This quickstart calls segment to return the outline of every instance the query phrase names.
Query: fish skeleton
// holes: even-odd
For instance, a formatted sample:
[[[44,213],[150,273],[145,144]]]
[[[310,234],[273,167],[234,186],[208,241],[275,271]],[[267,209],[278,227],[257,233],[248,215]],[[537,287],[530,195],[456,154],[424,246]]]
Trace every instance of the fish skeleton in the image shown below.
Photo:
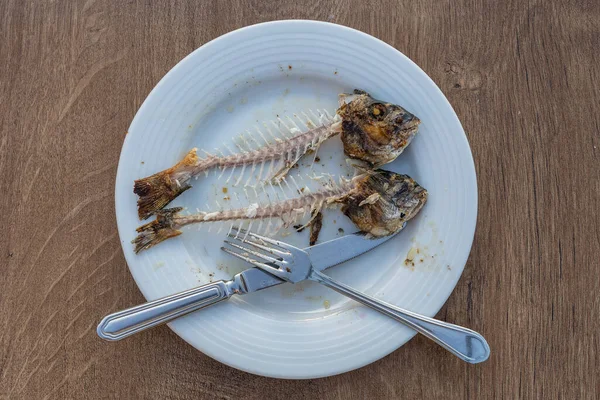
[[[324,110],[317,115],[313,112],[303,113],[305,120],[294,114],[299,125],[289,116],[287,123],[282,119],[263,124],[263,129],[256,127],[254,134],[247,131],[249,137],[242,136],[244,145],[238,144],[239,152],[226,155],[217,155],[205,152],[205,157],[199,157],[195,147],[182,160],[172,167],[145,178],[136,180],[134,184],[134,193],[138,195],[138,215],[140,219],[145,219],[163,208],[178,196],[190,188],[192,178],[198,178],[199,174],[216,168],[221,170],[220,178],[226,170],[231,169],[226,182],[230,181],[236,168],[241,168],[233,186],[240,184],[245,171],[251,171],[244,185],[248,186],[258,169],[257,181],[261,181],[264,172],[269,179],[277,181],[283,178],[299,159],[309,152],[314,151],[326,140],[340,133],[346,155],[351,158],[363,161],[371,167],[378,167],[395,159],[410,143],[417,131],[420,120],[400,106],[378,100],[363,91],[355,90],[353,94],[340,94],[340,106],[333,117]],[[270,136],[275,140],[270,142],[266,136]],[[300,127],[305,126],[304,132]]]
[[[284,226],[288,226],[304,217],[310,211],[311,219],[316,217],[322,208],[330,205],[341,204],[341,210],[360,230],[373,237],[385,236],[401,230],[404,224],[418,213],[427,200],[427,191],[409,176],[378,169],[358,175],[350,180],[342,181],[338,184],[331,183],[321,190],[304,194],[298,197],[262,205],[255,203],[243,208],[212,212],[206,211],[190,215],[179,215],[183,208],[179,207],[156,211],[156,219],[137,228],[138,236],[132,241],[136,254],[165,240],[182,234],[181,228],[188,225],[213,222],[231,222],[230,232],[235,222],[244,221],[269,220],[269,226],[272,218],[280,218]],[[262,225],[260,221],[258,232]],[[313,222],[310,220],[305,226]]]

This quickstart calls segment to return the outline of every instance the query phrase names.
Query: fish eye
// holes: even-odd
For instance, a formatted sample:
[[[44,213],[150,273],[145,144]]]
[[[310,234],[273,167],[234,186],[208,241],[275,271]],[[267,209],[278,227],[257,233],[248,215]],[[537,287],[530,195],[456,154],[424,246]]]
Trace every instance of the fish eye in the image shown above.
[[[385,105],[380,103],[377,103],[370,106],[370,113],[374,118],[379,119],[383,118],[386,114],[387,113],[387,109]]]

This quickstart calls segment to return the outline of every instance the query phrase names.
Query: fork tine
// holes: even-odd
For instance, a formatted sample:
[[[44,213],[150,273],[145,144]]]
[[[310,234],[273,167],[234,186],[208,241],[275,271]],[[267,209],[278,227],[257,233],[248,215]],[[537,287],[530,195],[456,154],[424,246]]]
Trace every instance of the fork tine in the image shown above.
[[[280,259],[277,259],[264,254],[246,247],[237,244],[227,240],[223,242],[233,247],[249,253],[262,259],[269,262],[277,264]]]
[[[294,247],[282,242],[263,236],[254,233],[246,230],[242,228],[237,228],[240,232],[245,233],[247,233],[247,235],[264,242],[272,244],[286,250],[294,249]],[[244,241],[248,242],[248,239]]]
[[[225,247],[221,247],[221,250],[235,257],[247,262],[272,274],[285,280],[285,274],[279,269],[251,258],[247,256],[245,256]]]
[[[243,243],[248,244],[252,246],[267,252],[276,256],[282,257],[290,254],[289,253],[278,249],[273,247],[269,247],[250,239],[243,239],[239,237],[236,238],[233,233],[227,236],[233,239]],[[246,235],[250,234],[246,231]]]
[[[263,241],[274,245],[279,246],[280,242],[277,241],[263,236],[258,235],[252,232],[246,231],[245,229],[241,228],[237,228],[240,232],[244,233],[248,233],[248,235]]]

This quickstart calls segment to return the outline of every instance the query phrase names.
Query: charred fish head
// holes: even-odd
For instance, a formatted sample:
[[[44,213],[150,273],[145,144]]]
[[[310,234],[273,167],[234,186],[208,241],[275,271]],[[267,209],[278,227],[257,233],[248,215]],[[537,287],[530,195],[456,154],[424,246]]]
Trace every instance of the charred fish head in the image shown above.
[[[355,90],[353,95],[348,95],[349,102],[344,102],[337,111],[342,120],[342,128],[341,137],[346,155],[350,158],[362,160],[373,166],[379,166],[390,162],[397,158],[410,143],[417,131],[420,120],[414,115],[398,105],[378,100],[361,90]]]
[[[343,203],[342,210],[361,231],[376,237],[386,236],[401,230],[404,223],[414,217],[421,209],[427,200],[428,192],[409,176],[384,170],[376,170],[370,173],[360,175],[354,178],[352,191],[344,198],[339,201]]]

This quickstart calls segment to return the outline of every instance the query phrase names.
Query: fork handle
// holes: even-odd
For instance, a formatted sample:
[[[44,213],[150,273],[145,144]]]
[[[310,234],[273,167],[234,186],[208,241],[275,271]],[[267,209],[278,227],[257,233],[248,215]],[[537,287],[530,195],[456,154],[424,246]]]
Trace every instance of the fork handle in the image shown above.
[[[314,269],[311,274],[312,279],[356,301],[396,320],[406,325],[437,343],[461,359],[472,364],[483,362],[489,357],[490,348],[483,336],[476,332],[466,328],[420,315],[400,308],[357,291],[346,285],[336,281]]]
[[[170,321],[179,317],[229,298],[234,293],[230,288],[227,282],[221,280],[149,302],[111,314],[103,318],[97,328],[97,333],[100,338],[110,341],[116,341],[150,328]]]

